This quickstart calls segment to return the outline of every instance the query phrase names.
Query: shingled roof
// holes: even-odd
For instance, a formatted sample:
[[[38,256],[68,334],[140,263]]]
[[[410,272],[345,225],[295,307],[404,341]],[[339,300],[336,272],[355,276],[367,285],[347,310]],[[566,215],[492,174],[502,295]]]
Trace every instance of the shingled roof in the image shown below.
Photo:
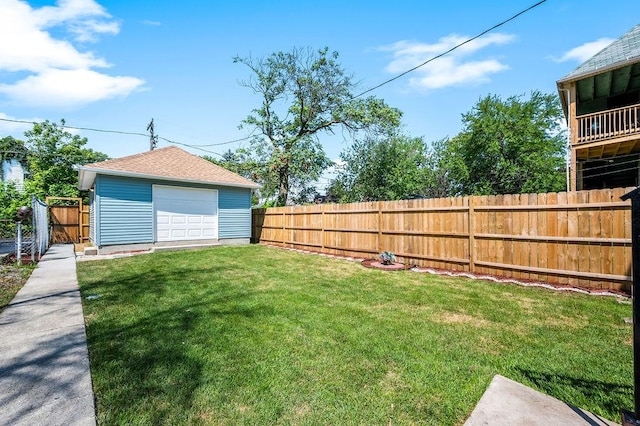
[[[143,178],[167,181],[174,181],[249,188],[257,188],[261,187],[254,182],[202,158],[187,152],[175,146],[168,147],[133,155],[90,164],[79,167],[79,182],[78,187],[83,190],[91,188],[97,174],[117,176]]]
[[[577,80],[586,76],[621,67],[631,62],[637,62],[640,58],[640,24],[633,28],[575,69],[570,73],[557,82],[560,83]]]

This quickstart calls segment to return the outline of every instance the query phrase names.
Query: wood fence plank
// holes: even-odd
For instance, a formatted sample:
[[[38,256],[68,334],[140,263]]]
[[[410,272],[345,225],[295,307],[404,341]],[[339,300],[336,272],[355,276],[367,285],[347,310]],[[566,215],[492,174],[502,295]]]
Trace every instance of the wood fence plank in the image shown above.
[[[487,255],[485,259],[492,263],[498,263],[496,249],[497,251],[497,242],[495,239],[487,240]],[[494,210],[487,211],[487,233],[497,233],[497,218],[498,212]],[[494,195],[488,197],[488,205],[497,205],[497,197]],[[488,268],[487,273],[494,275],[496,274],[496,270],[492,268]]]
[[[551,236],[558,236],[558,216],[559,210],[548,210],[544,213],[546,216],[545,220],[546,226],[546,235]],[[547,268],[552,269],[558,269],[558,250],[559,242],[554,241],[547,244]],[[546,196],[546,204],[555,205],[558,203],[558,193],[548,193]],[[547,282],[555,283],[558,282],[558,277],[554,275],[547,275]]]
[[[603,270],[603,245],[590,244],[589,247],[589,271],[595,273],[601,273]],[[602,223],[602,217],[603,213],[602,209],[594,209],[588,211],[590,223],[590,237],[602,238],[603,234]],[[590,202],[602,202],[604,197],[604,190],[595,190],[590,192]],[[594,288],[608,288],[601,280],[593,280],[589,283],[589,287]]]
[[[631,238],[631,209],[627,210],[614,212],[614,219],[616,234],[623,238]],[[619,248],[614,257],[618,271],[629,275],[631,274],[632,256],[631,248],[626,249]],[[631,188],[622,189],[621,187],[613,190],[613,195],[617,202],[621,196],[633,189]]]
[[[565,270],[579,271],[578,262],[579,264],[578,253],[578,244],[568,244],[567,251]],[[570,237],[579,237],[578,211],[577,210],[567,210],[567,235]],[[567,195],[567,202],[571,204],[576,204],[578,199],[578,192],[569,192]],[[578,285],[578,280],[570,276],[566,283],[574,286]]]
[[[557,210],[557,235],[569,236],[568,227],[568,210]],[[557,246],[557,269],[566,270],[568,262],[568,243],[559,243]],[[558,206],[563,206],[568,204],[568,196],[567,192],[562,192],[557,194]],[[568,277],[561,276],[557,278],[559,284],[564,285],[568,284]]]
[[[545,241],[538,244],[538,252],[537,265],[542,269],[548,269],[548,250],[549,242]],[[537,221],[537,236],[548,236],[547,225],[547,218],[546,211],[540,210],[536,211]],[[536,200],[536,204],[541,205],[547,205],[547,194],[537,194]],[[545,282],[549,279],[547,274],[538,274],[538,280]]]
[[[513,256],[513,239],[503,238],[503,253],[502,257],[505,264],[513,264],[514,259]],[[503,231],[505,235],[514,235],[513,224],[513,212],[505,209],[503,216]],[[503,204],[506,206],[512,206],[514,196],[509,194],[503,197]],[[514,276],[513,270],[505,270],[505,276],[510,277]]]
[[[580,209],[578,212],[578,237],[586,237],[590,235],[591,230],[590,225],[590,212],[584,209]],[[589,255],[590,248],[589,245],[583,244],[578,244],[578,258],[577,260],[578,266],[577,270],[581,272],[589,272],[590,253]],[[590,191],[580,191],[578,194],[578,202],[582,204],[588,204],[591,193]],[[581,278],[578,282],[579,285],[585,287],[589,285],[588,280]]]

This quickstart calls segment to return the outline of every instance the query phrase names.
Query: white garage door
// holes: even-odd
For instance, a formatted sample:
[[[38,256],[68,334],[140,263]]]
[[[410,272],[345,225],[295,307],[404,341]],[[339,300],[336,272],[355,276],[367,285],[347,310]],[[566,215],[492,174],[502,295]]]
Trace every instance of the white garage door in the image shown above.
[[[217,201],[217,191],[213,190],[153,185],[153,199],[156,224],[156,241],[171,241],[213,239],[218,238]]]

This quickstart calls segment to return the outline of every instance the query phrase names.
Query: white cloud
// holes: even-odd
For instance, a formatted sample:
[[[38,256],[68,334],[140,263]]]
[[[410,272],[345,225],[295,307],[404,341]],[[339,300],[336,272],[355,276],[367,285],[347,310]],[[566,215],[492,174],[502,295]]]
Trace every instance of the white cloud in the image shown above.
[[[161,22],[157,21],[149,20],[143,20],[142,23],[143,25],[154,26],[161,26]]]
[[[428,89],[434,89],[456,85],[480,84],[489,81],[489,75],[509,69],[509,67],[496,59],[475,59],[469,58],[485,48],[494,45],[503,45],[516,40],[513,35],[498,33],[494,33],[465,44],[450,53],[427,64],[413,71],[413,77],[409,79],[410,85]],[[399,74],[417,66],[434,57],[445,52],[468,39],[469,37],[453,34],[442,38],[433,44],[403,41],[379,48],[379,50],[393,52],[393,59],[385,69],[388,73]]]
[[[563,54],[560,58],[552,58],[557,62],[576,61],[581,63],[586,61],[606,47],[614,41],[614,39],[606,38],[601,38],[595,41],[586,43],[569,50]]]
[[[95,71],[94,68],[106,68],[111,65],[103,58],[97,56],[91,51],[82,52],[71,41],[54,38],[48,30],[55,27],[60,27],[68,32],[76,42],[95,41],[99,34],[118,34],[120,24],[113,20],[103,7],[93,0],[59,0],[56,6],[47,6],[36,9],[30,7],[26,2],[18,0],[1,0],[0,5],[0,39],[11,40],[11,43],[0,43],[0,71],[11,77],[11,73],[20,73],[14,75],[20,81],[0,81],[0,92],[15,102],[32,105],[62,105],[71,106],[127,94],[141,86],[145,82],[133,77],[116,77]],[[89,92],[83,95],[77,92],[80,85]],[[86,82],[98,85],[95,87],[85,87]],[[77,78],[81,78],[79,85]]]
[[[70,70],[51,69],[29,77],[10,85],[0,84],[0,93],[4,94],[25,104],[37,104],[45,106],[57,106],[66,107],[85,104],[128,94],[140,86],[143,82],[137,78],[118,76],[110,76],[86,69]]]

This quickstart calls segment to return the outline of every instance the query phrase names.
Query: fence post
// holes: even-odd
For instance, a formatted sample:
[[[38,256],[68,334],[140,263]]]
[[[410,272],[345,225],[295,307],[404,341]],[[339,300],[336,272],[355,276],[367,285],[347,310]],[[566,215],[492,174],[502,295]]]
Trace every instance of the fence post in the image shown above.
[[[16,239],[17,237],[16,248],[16,258],[18,263],[21,263],[22,251],[22,233],[21,222],[17,222],[17,234]]]
[[[283,206],[282,217],[282,242],[283,246],[286,246],[287,245],[286,232],[286,213],[284,208]]]
[[[475,270],[475,240],[474,236],[475,224],[475,218],[473,196],[469,196],[468,201],[468,216],[469,238],[468,242],[469,244],[469,272],[473,273]]]
[[[638,299],[638,291],[640,291],[640,187],[620,197],[625,201],[630,199],[632,203],[632,269],[633,273],[632,296],[633,343],[634,388],[634,411],[632,412],[622,409],[621,412],[623,426],[639,424],[640,416],[640,302]]]
[[[294,230],[295,225],[294,208],[292,205],[289,209],[290,218],[289,221],[290,230],[289,235],[290,235],[289,240],[291,244],[291,246],[295,246],[294,242],[295,240],[295,228]]]
[[[380,253],[383,251],[382,248],[382,207],[381,205],[382,201],[378,201],[378,223],[377,221],[378,229],[378,236],[377,240],[378,244],[378,253]]]
[[[325,204],[321,204],[321,248],[324,253],[325,245]]]

